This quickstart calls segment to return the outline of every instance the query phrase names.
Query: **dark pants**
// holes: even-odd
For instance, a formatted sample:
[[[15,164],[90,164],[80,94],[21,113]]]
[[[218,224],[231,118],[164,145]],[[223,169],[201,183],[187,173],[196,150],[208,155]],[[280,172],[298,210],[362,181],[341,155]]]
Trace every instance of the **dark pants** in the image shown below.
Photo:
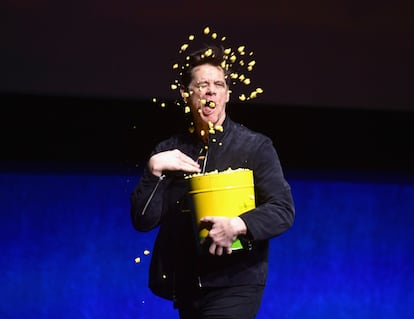
[[[259,309],[262,299],[264,288],[263,286],[238,286],[236,287],[202,288],[190,296],[182,297],[177,305],[179,311],[180,319],[254,319]]]

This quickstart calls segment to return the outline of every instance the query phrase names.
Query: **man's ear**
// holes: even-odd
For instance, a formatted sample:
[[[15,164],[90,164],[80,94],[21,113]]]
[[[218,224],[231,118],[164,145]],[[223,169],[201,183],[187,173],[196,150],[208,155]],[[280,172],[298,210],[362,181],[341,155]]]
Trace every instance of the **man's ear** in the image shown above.
[[[230,90],[228,90],[227,94],[226,103],[228,103],[230,99]]]

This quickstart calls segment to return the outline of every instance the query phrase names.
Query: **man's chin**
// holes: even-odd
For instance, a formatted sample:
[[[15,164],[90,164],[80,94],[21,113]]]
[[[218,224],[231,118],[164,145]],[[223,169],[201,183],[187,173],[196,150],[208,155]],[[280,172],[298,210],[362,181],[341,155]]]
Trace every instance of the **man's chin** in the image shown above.
[[[207,116],[203,116],[202,118],[203,122],[207,123],[207,124],[211,123],[215,125],[218,121],[217,116],[216,116],[212,114],[213,115]]]

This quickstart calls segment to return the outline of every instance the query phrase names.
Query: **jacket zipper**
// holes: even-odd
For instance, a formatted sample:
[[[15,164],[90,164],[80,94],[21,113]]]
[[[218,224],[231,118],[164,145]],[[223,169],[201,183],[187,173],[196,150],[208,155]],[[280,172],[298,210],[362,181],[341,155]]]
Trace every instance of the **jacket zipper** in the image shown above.
[[[161,175],[158,180],[156,185],[155,186],[148,199],[142,211],[141,215],[144,215],[152,199],[162,180],[164,180],[165,176],[166,175]]]

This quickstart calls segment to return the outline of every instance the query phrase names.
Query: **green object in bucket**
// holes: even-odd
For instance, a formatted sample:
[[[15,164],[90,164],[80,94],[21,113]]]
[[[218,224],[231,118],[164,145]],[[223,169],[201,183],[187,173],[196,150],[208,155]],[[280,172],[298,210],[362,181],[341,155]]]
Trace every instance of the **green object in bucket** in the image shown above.
[[[207,216],[214,216],[235,217],[245,212],[255,208],[255,199],[253,173],[251,169],[240,168],[235,170],[229,169],[220,173],[216,171],[203,174],[196,174],[189,177],[191,190],[190,193],[193,198],[195,210],[195,216],[198,228],[200,223],[200,219]],[[234,250],[241,249],[244,247],[238,238],[230,247]],[[208,235],[207,228],[200,231],[200,239],[205,239]]]

